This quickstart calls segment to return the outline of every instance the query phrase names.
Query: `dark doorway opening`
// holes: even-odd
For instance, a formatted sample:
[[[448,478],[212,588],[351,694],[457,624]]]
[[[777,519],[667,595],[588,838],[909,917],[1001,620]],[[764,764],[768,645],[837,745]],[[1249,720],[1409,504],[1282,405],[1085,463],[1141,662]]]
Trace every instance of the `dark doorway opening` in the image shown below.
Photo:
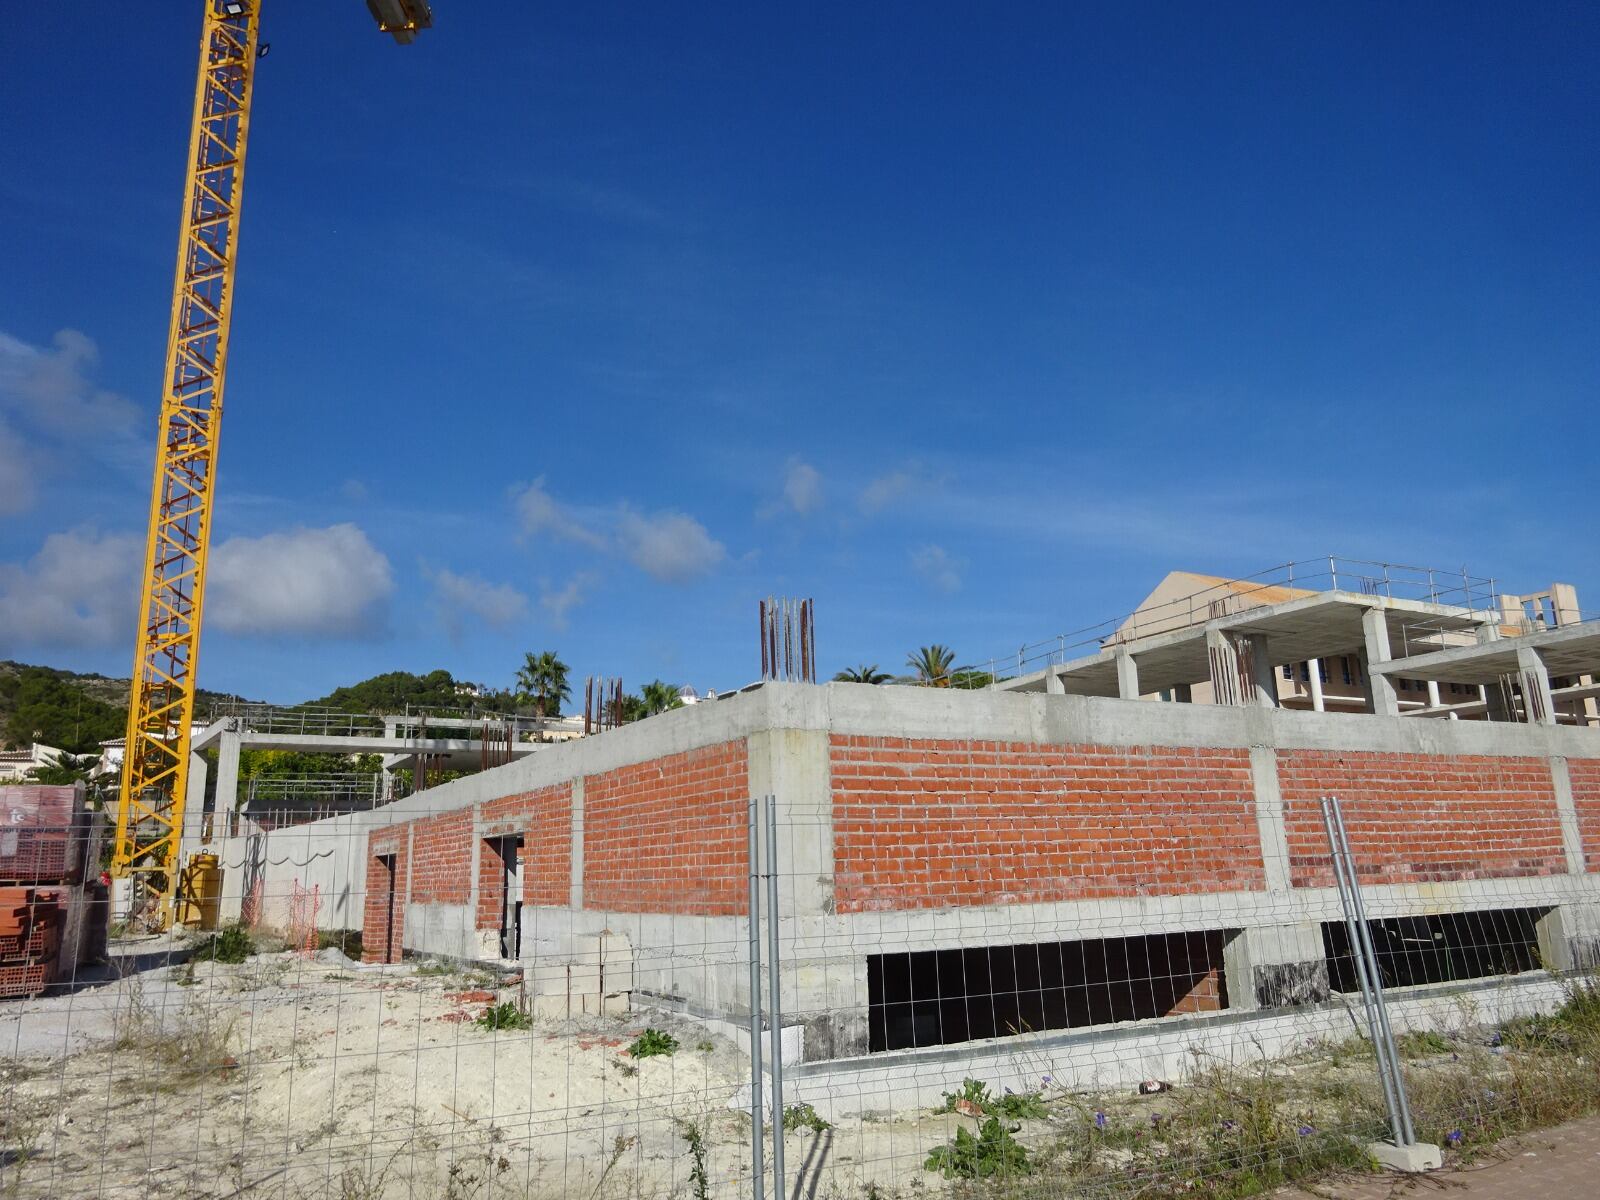
[[[519,834],[485,839],[485,853],[492,856],[488,875],[497,896],[500,958],[516,961],[521,956],[520,935],[523,888],[522,879],[522,852],[525,840]]]
[[[397,961],[395,909],[396,897],[396,856],[391,853],[378,855],[377,860],[383,873],[380,880],[383,896],[384,914],[382,952],[381,962],[390,963]]]
[[[1222,951],[1230,932],[1221,930],[1069,942],[1036,943],[868,956],[869,1050],[878,1051],[946,1044],[1040,1030],[1082,1027],[1225,1008],[1228,1004]]]
[[[1400,987],[1523,973],[1539,968],[1537,925],[1550,908],[1519,908],[1386,918],[1367,921],[1384,987]],[[1322,923],[1323,942],[1332,990],[1351,994],[1359,990],[1346,923],[1339,921]]]

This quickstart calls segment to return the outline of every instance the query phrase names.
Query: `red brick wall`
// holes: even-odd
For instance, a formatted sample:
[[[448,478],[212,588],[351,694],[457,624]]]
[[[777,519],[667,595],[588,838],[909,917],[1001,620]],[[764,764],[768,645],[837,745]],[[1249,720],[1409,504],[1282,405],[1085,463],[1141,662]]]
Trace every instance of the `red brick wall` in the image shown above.
[[[1239,749],[1124,748],[835,736],[831,738],[836,907],[841,912],[1262,889],[1264,884],[1248,751]]]
[[[522,834],[523,903],[529,905],[566,905],[570,898],[571,854],[571,783],[567,783],[541,790],[505,797],[480,805],[479,816],[485,838]],[[489,846],[482,847],[480,854],[477,929],[498,928],[502,904],[503,864]]]
[[[1568,765],[1586,867],[1588,872],[1600,872],[1600,759],[1569,759]]]
[[[416,903],[466,904],[470,901],[472,856],[472,810],[468,808],[420,819],[413,823],[411,900]]]
[[[746,742],[739,740],[622,768],[586,778],[584,813],[584,898],[585,908],[701,915],[733,915],[747,912],[748,865],[747,840],[748,771]]]
[[[363,915],[362,959],[366,962],[398,961],[401,955],[407,875],[406,836],[405,827],[370,833]],[[392,855],[394,862],[393,878],[384,862],[380,860],[380,855]],[[392,906],[394,921],[392,936],[388,921],[391,904],[391,886],[393,893]]]
[[[1536,758],[1417,755],[1336,751],[1280,751],[1277,755],[1293,886],[1334,886],[1319,801],[1325,795],[1339,796],[1351,845],[1363,883],[1390,884],[1547,875],[1566,870],[1549,764]]]

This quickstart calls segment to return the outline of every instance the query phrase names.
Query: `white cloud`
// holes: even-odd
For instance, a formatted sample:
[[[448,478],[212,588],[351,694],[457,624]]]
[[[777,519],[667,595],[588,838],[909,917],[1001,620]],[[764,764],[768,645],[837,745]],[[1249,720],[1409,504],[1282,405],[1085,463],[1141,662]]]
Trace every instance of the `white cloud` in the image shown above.
[[[140,417],[140,408],[122,396],[94,385],[87,375],[98,361],[98,350],[93,340],[79,331],[68,329],[56,333],[51,348],[37,347],[0,332],[0,411],[9,412],[23,424],[43,433],[90,441],[131,436]]]
[[[595,581],[595,576],[588,572],[579,572],[560,589],[552,589],[547,583],[542,585],[540,604],[547,614],[553,627],[558,630],[565,630],[569,623],[568,615],[571,610],[582,604],[589,589]]]
[[[813,466],[797,459],[790,461],[784,487],[784,497],[791,508],[800,515],[806,515],[822,504],[822,476]]]
[[[237,634],[329,637],[374,635],[382,631],[387,618],[386,605],[394,586],[390,563],[357,526],[347,523],[319,529],[304,528],[252,538],[234,537],[213,548],[206,619],[211,627]]]
[[[434,586],[434,606],[451,637],[458,637],[471,619],[496,629],[504,628],[526,618],[528,613],[528,597],[510,584],[492,584],[475,574],[460,575],[446,569],[431,570],[424,567],[424,573]]]
[[[930,544],[913,550],[910,556],[912,568],[929,585],[942,592],[953,593],[961,587],[965,562],[953,557],[941,546]]]
[[[713,538],[702,524],[688,515],[672,511],[664,511],[646,516],[625,508],[619,520],[618,539],[623,553],[637,567],[658,580],[675,583],[687,582],[711,570],[725,557],[725,546]]]
[[[99,356],[93,340],[70,328],[57,333],[49,347],[37,347],[0,331],[0,516],[30,509],[45,478],[59,470],[62,461],[109,461],[125,469],[147,460],[138,450],[141,409],[123,396],[96,386],[88,377]]]
[[[87,528],[48,535],[37,554],[25,564],[0,564],[0,646],[40,645],[86,647],[126,643],[131,654],[137,610],[137,579],[143,557],[143,539],[133,534],[102,534]]]
[[[544,487],[544,478],[540,477],[512,495],[523,533],[529,536],[548,534],[563,540],[572,541],[599,549],[605,548],[608,539],[596,528],[597,522],[580,516],[576,511],[554,499]]]
[[[906,471],[894,471],[871,481],[862,492],[859,501],[860,508],[867,513],[876,513],[892,502],[909,489],[912,483],[912,477]]]
[[[624,503],[610,509],[582,508],[562,503],[549,493],[542,477],[511,493],[523,536],[545,535],[583,545],[600,552],[619,554],[653,578],[668,583],[685,583],[709,571],[726,557],[725,545],[713,538],[702,523],[687,514],[669,509],[645,514]],[[578,585],[577,594],[580,598],[586,583]]]
[[[36,493],[33,459],[23,439],[8,428],[4,420],[0,418],[0,517],[25,511],[32,506]]]
[[[351,477],[345,480],[340,487],[340,493],[343,498],[354,503],[363,503],[369,498],[369,488],[361,479]]]

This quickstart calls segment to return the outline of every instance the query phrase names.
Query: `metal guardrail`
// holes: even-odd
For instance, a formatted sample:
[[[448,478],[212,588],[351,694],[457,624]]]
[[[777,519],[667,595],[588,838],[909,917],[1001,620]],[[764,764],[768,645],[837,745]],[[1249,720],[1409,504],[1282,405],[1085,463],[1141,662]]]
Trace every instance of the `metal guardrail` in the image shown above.
[[[1330,556],[1282,563],[1248,576],[1226,580],[1156,606],[1128,613],[1022,646],[1013,653],[978,661],[994,679],[1024,674],[1097,652],[1107,645],[1190,628],[1230,614],[1277,601],[1270,593],[1287,589],[1314,592],[1340,591],[1427,602],[1473,612],[1498,609],[1498,581],[1466,572]]]

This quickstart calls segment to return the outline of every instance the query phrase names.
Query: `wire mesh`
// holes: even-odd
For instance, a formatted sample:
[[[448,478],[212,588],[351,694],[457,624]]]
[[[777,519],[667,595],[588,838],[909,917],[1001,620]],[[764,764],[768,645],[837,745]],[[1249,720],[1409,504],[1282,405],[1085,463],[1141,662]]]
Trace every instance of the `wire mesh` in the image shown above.
[[[1504,1134],[1600,1107],[1600,1003],[1590,981],[1600,947],[1600,757],[1570,753],[1581,731],[1449,730],[1460,747],[1427,755],[1221,744],[1123,745],[976,736],[978,725],[919,736],[763,729],[717,741],[704,714],[676,713],[671,738],[630,727],[382,806],[307,823],[249,816],[219,824],[220,888],[195,902],[215,931],[145,932],[97,881],[98,837],[80,827],[63,879],[0,879],[0,1171],[0,1190],[23,1197],[729,1197],[795,1195],[811,1197],[1235,1195],[1368,1165],[1364,1145],[1389,1133],[1318,805],[1332,791],[1340,798],[1419,1139],[1470,1153]],[[1562,802],[1544,736],[1568,738]],[[941,722],[958,727],[957,700],[930,694]],[[767,1044],[753,1076],[752,1030]]]

